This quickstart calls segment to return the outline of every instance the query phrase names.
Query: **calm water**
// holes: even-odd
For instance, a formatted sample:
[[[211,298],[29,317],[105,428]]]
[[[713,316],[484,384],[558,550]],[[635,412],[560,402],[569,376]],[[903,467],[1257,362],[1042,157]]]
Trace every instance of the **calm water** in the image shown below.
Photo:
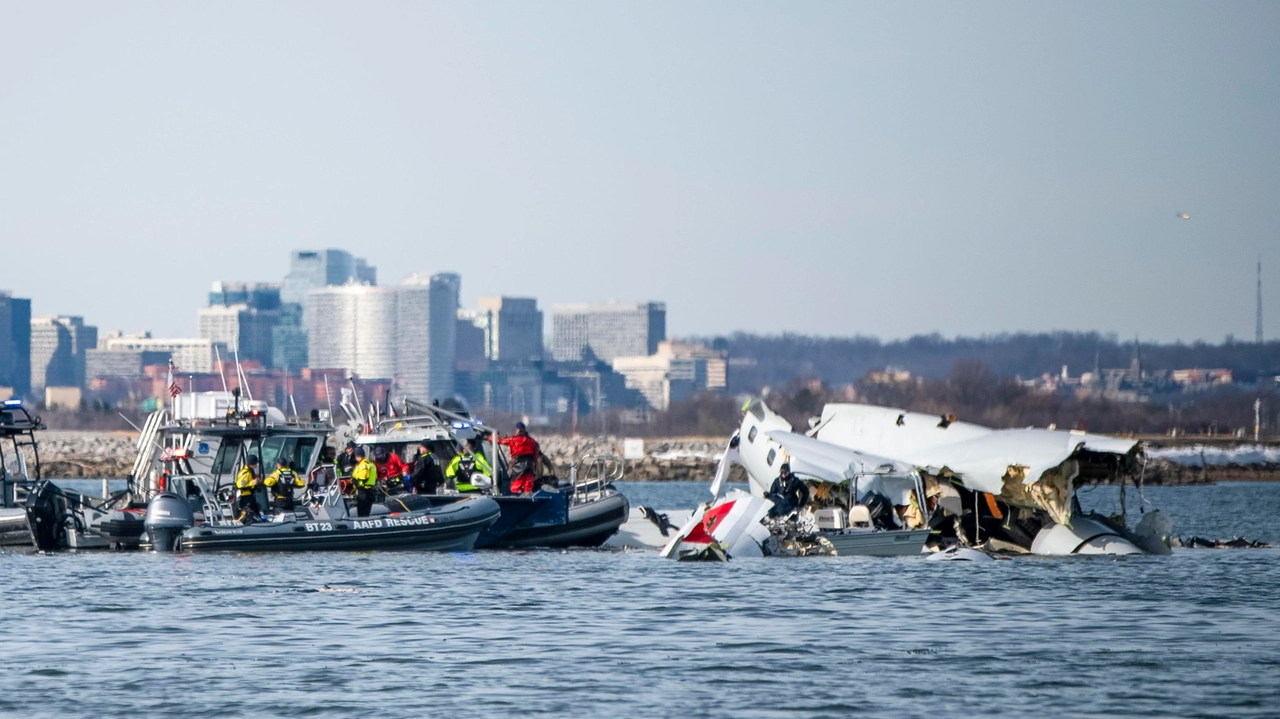
[[[725,564],[679,564],[644,554],[607,551],[186,556],[96,553],[41,556],[23,552],[0,553],[0,716],[506,716],[510,715],[676,717],[837,716],[1278,716],[1280,706],[1280,550],[1181,550],[1172,557],[1029,559],[982,564],[925,562],[918,559],[823,558],[740,560]],[[1280,540],[1280,484],[1148,489],[1146,498],[1176,518],[1178,533]],[[676,508],[704,499],[704,484],[627,484],[633,503]],[[1114,488],[1084,490],[1087,506],[1118,507]]]

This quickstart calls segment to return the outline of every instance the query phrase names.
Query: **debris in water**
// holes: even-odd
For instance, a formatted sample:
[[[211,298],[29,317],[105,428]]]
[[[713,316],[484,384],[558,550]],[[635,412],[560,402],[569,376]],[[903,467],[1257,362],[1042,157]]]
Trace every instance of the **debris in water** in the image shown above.
[[[1214,548],[1218,549],[1229,548],[1275,548],[1274,544],[1257,540],[1249,540],[1239,537],[1229,540],[1209,539],[1193,536],[1188,538],[1175,540],[1174,545],[1189,548]]]

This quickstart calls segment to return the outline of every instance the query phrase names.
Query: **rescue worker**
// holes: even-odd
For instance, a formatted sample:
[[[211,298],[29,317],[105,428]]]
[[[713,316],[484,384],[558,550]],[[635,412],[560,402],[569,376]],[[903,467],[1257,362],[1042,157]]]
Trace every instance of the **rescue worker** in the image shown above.
[[[382,446],[376,446],[373,451],[374,457],[374,462],[378,469],[379,479],[383,481],[388,493],[389,494],[404,492],[404,477],[409,473],[409,468],[400,458],[397,452]]]
[[[439,462],[426,442],[420,442],[414,459],[411,480],[413,491],[418,494],[429,495],[435,495],[443,484],[444,477]]]
[[[463,493],[479,491],[480,487],[473,483],[471,475],[477,473],[487,476],[491,480],[493,476],[492,468],[484,455],[479,449],[477,440],[473,439],[467,440],[466,449],[452,458],[445,471],[445,477],[454,480],[456,490]]]
[[[512,478],[509,492],[514,495],[532,493],[535,488],[535,476],[539,458],[541,454],[539,444],[529,435],[524,422],[516,422],[514,436],[498,439],[498,443],[509,448],[512,460]]]
[[[257,497],[257,490],[261,485],[262,481],[257,469],[259,461],[257,456],[249,455],[235,478],[235,485],[238,492],[237,508],[241,511],[236,519],[245,524],[255,521],[262,512]]]
[[[348,441],[345,445],[343,453],[338,456],[335,463],[336,474],[340,478],[347,478],[351,476],[351,472],[359,461],[355,454],[357,447],[354,441]]]
[[[362,447],[356,447],[352,453],[357,462],[351,473],[351,480],[357,494],[357,517],[368,517],[375,497],[375,489],[378,477],[377,466],[366,458],[365,451]]]
[[[773,502],[774,506],[769,512],[770,517],[783,517],[803,507],[809,500],[809,491],[806,485],[792,473],[789,463],[783,463],[780,467],[780,474],[771,485],[767,498]]]
[[[305,482],[303,478],[292,470],[287,461],[282,457],[277,460],[275,471],[266,477],[263,483],[269,490],[273,500],[273,506],[277,511],[288,512],[293,511],[295,504],[294,492],[296,488],[301,488],[305,486]]]

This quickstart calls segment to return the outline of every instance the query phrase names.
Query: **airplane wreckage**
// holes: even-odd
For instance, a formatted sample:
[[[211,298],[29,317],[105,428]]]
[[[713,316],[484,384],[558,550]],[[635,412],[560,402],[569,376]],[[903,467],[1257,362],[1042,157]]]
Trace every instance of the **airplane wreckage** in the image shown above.
[[[803,435],[757,398],[746,405],[741,426],[728,443],[711,486],[712,500],[691,511],[660,511],[638,506],[611,545],[658,548],[663,557],[685,560],[722,560],[734,557],[777,555],[846,555],[891,556],[930,554],[930,559],[987,561],[999,555],[1170,554],[1172,522],[1158,510],[1144,511],[1135,528],[1128,528],[1125,514],[1109,517],[1082,511],[1074,490],[1087,482],[1139,483],[1144,459],[1140,442],[1074,431],[1034,428],[998,430],[955,420],[954,415],[935,416],[861,404],[829,404]],[[778,493],[777,478],[784,464],[804,485],[802,502]],[[746,469],[750,491],[721,490],[734,463]]]

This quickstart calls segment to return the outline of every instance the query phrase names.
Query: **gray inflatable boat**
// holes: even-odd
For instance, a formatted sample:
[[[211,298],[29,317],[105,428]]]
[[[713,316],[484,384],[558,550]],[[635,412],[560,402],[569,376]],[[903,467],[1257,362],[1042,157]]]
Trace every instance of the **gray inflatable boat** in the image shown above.
[[[352,514],[347,500],[336,489],[305,505],[292,512],[275,514],[270,521],[245,524],[227,520],[197,523],[190,503],[174,493],[158,494],[148,505],[143,546],[159,552],[381,550],[408,549],[438,551],[471,551],[481,532],[497,520],[501,510],[492,498],[481,496],[467,497],[445,504],[433,503],[425,497],[403,495],[374,506],[371,516],[357,517]]]

